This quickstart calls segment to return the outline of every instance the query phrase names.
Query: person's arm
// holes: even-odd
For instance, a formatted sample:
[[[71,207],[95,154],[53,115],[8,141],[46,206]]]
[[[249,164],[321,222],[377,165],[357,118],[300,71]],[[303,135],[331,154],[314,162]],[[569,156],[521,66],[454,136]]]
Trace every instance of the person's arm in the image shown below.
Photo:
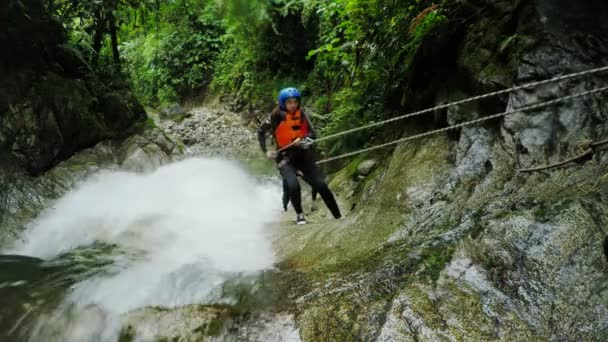
[[[308,133],[307,137],[314,140],[315,139],[317,138],[317,134],[315,129],[314,128],[310,119],[309,115],[303,111],[302,114],[303,112],[304,119],[307,125],[308,129]]]
[[[266,136],[268,131],[273,131],[278,125],[281,119],[280,116],[275,113],[271,113],[267,119],[262,123],[258,129],[258,140],[261,148],[264,153],[267,153]]]
[[[266,140],[266,135],[268,131],[272,128],[271,118],[270,117],[264,121],[258,129],[258,140],[261,148],[264,153],[268,152],[267,151]]]

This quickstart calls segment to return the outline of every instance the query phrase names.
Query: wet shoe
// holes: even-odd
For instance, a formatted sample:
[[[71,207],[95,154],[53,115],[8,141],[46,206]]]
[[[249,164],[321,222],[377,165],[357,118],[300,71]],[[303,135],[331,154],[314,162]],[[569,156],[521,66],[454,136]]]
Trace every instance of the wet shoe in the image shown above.
[[[299,225],[305,225],[307,223],[305,218],[304,215],[305,214],[298,214],[297,216],[296,223]]]

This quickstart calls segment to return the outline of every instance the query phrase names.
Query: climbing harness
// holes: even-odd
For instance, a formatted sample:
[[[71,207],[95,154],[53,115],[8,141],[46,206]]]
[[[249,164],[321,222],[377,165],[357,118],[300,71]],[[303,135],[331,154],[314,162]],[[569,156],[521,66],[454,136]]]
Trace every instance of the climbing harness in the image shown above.
[[[548,84],[581,77],[608,71],[608,66],[602,67],[565,75],[559,76],[549,79],[516,86],[502,90],[480,95],[461,100],[440,105],[430,108],[407,114],[381,121],[372,123],[333,134],[314,140],[311,144],[320,142],[332,139],[389,123],[405,119],[475,101],[504,94],[523,89],[537,87]],[[372,151],[405,142],[456,129],[503,117],[511,114],[530,111],[550,106],[568,101],[573,99],[608,91],[608,87],[604,87],[558,98],[553,100],[538,103],[468,121],[443,128],[399,139],[389,142],[332,157],[318,161],[317,164],[321,164],[337,160]],[[579,159],[585,156],[577,156]]]

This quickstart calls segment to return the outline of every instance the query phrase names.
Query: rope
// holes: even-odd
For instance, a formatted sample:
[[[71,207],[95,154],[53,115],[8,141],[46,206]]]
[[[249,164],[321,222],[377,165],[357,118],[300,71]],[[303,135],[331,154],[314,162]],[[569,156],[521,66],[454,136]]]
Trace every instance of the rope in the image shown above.
[[[591,143],[591,146],[595,148],[596,147],[602,146],[603,145],[608,144],[608,139],[604,139],[606,140],[603,140],[596,142]]]
[[[445,104],[396,117],[358,127],[322,137],[315,140],[317,142],[325,141],[356,132],[383,125],[396,121],[405,119],[417,116],[438,110],[448,108],[454,106],[476,101],[483,99],[500,95],[527,88],[537,87],[543,85],[580,77],[608,71],[608,66],[597,68],[570,74],[555,77],[550,79],[533,82],[497,91],[484,94]]]
[[[593,154],[593,149],[590,148],[579,154],[573,157],[563,161],[553,164],[538,167],[526,169],[521,169],[517,171],[521,172],[533,172],[545,170],[547,169],[559,167],[567,164],[581,159],[592,154]]]
[[[527,106],[512,110],[465,122],[451,126],[411,136],[363,149],[324,159],[317,162],[317,164],[321,164],[340,159],[379,149],[398,144],[404,142],[422,138],[436,134],[441,133],[491,120],[503,117],[514,113],[523,112],[534,110],[565,102],[569,100],[594,94],[607,91],[608,87],[604,87],[575,94]]]
[[[591,155],[595,152],[594,148],[608,143],[608,139],[596,142],[590,141],[586,141],[578,145],[576,149],[579,150],[583,149],[579,154],[573,157],[557,163],[531,168],[517,170],[520,172],[534,172],[559,167],[575,161],[577,161]]]
[[[284,151],[290,148],[300,142],[301,141],[300,137],[289,144],[281,148],[276,151],[277,153],[280,152]]]

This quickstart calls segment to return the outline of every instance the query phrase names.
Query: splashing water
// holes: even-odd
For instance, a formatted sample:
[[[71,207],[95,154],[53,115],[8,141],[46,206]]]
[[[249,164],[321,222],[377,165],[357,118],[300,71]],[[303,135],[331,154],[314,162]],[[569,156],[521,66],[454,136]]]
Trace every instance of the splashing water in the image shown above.
[[[30,225],[24,234],[22,241],[16,244],[9,253],[34,256],[48,260],[81,247],[99,243],[115,246],[119,250],[129,252],[113,256],[115,261],[111,270],[75,284],[61,306],[54,314],[56,319],[66,320],[70,316],[78,316],[70,329],[62,328],[60,334],[66,340],[98,338],[115,340],[117,326],[101,335],[92,335],[94,330],[86,326],[87,322],[115,321],[121,315],[139,308],[154,306],[172,307],[210,301],[214,290],[233,275],[259,271],[272,267],[274,257],[270,242],[264,231],[265,224],[277,218],[278,187],[258,183],[235,163],[214,159],[190,159],[162,167],[149,175],[123,172],[102,172],[66,195]],[[39,326],[37,335],[43,340],[49,332]]]

